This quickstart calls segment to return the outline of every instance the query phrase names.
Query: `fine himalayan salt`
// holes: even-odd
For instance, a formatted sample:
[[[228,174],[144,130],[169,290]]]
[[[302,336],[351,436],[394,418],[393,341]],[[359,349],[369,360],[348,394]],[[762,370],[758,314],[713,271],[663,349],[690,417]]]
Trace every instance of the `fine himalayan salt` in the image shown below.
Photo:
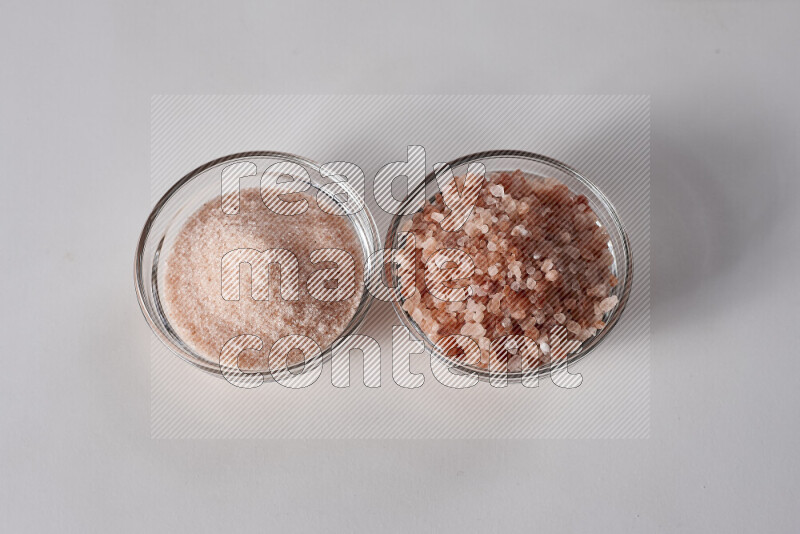
[[[606,325],[602,318],[618,304],[618,297],[608,295],[618,281],[611,271],[613,257],[608,246],[609,236],[590,207],[585,196],[573,194],[565,185],[554,179],[536,177],[517,171],[489,174],[468,221],[456,232],[444,231],[438,223],[449,213],[440,194],[406,222],[402,230],[417,235],[416,245],[417,293],[402,302],[402,306],[435,344],[446,336],[458,334],[473,337],[481,350],[480,362],[472,364],[486,369],[493,354],[508,358],[512,367],[512,351],[492,346],[492,341],[508,335],[523,335],[535,341],[545,357],[550,357],[552,342],[551,331],[565,336],[563,343],[578,343],[590,338]],[[434,297],[420,282],[428,259],[437,249],[458,249],[468,254],[474,262],[473,275],[465,281],[456,282],[462,287],[470,284],[472,293],[460,307]],[[464,351],[450,350],[447,355],[457,359],[463,357]],[[456,177],[457,185],[463,190],[464,177]]]
[[[201,355],[216,363],[224,344],[233,337],[245,334],[258,336],[264,344],[261,351],[248,350],[241,353],[238,366],[244,371],[265,371],[269,369],[269,349],[279,338],[289,335],[304,335],[315,341],[323,351],[341,334],[355,314],[363,293],[363,257],[358,239],[346,216],[334,215],[321,210],[312,196],[302,193],[281,196],[288,201],[306,199],[309,208],[300,215],[279,215],[266,208],[257,189],[241,190],[239,212],[234,215],[223,213],[219,199],[207,203],[189,218],[177,236],[167,259],[162,302],[170,323],[180,338]],[[254,300],[252,289],[256,283],[266,287],[265,277],[253,280],[251,267],[245,262],[240,268],[239,300],[225,300],[222,295],[222,259],[225,254],[238,249],[282,249],[292,252],[298,260],[299,279],[297,300],[284,300],[280,286],[285,272],[273,265],[269,270],[269,300]],[[355,273],[348,273],[346,280],[337,280],[332,276],[319,284],[306,284],[313,273],[326,269],[334,273],[338,263],[323,261],[313,263],[310,259],[313,250],[330,248],[346,251],[353,258]],[[329,289],[350,282],[349,297],[338,301],[325,301],[313,297],[309,290],[323,286]],[[292,350],[287,358],[290,365],[302,360],[304,356],[299,350]]]

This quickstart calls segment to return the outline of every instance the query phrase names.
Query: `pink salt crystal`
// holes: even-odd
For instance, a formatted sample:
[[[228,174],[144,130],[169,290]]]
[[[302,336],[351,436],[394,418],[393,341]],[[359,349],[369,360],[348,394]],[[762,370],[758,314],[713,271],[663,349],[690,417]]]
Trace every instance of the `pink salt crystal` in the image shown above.
[[[618,298],[615,294],[602,300],[599,304],[599,309],[603,312],[608,312],[612,310],[616,306],[618,302]]]
[[[436,212],[435,212],[431,214],[431,219],[438,223],[439,222],[441,222],[445,218],[444,214]]]
[[[500,309],[500,305],[502,298],[502,294],[497,294],[491,298],[487,306],[487,310],[491,313],[495,315],[499,313]]]
[[[461,335],[473,337],[483,336],[486,332],[484,327],[480,323],[468,322],[462,327],[460,331]]]
[[[532,277],[528,277],[526,281],[526,285],[527,289],[531,290],[535,288],[536,286],[536,282]]]
[[[543,263],[541,267],[541,271],[546,273],[552,269],[554,264],[552,260],[548,259],[546,259]]]
[[[529,317],[523,321],[521,325],[526,336],[534,340],[538,339],[539,335],[539,331],[536,327],[536,322],[533,317]]]
[[[521,225],[517,225],[512,229],[511,234],[513,236],[525,236],[529,235],[529,233],[525,228],[525,227]]]
[[[485,337],[478,337],[476,340],[481,350],[481,361],[486,363],[488,360],[488,356],[490,352],[491,346],[491,340]]]
[[[575,334],[579,334],[581,330],[581,328],[580,324],[574,321],[571,320],[566,322],[566,329],[570,332],[574,333]]]
[[[489,276],[493,278],[498,274],[499,270],[499,269],[497,265],[493,265],[489,267],[487,273],[488,271]]]
[[[483,305],[475,302],[471,299],[468,299],[466,307],[466,312],[467,314],[466,319],[478,323],[482,323],[484,315],[482,311],[486,308]]]
[[[560,276],[559,272],[555,270],[549,270],[545,275],[545,279],[552,282],[558,280]]]
[[[502,185],[497,184],[495,185],[490,186],[489,191],[494,197],[502,197],[504,194],[504,189]]]
[[[564,324],[566,320],[566,316],[562,313],[557,313],[552,317],[560,324]]]
[[[517,354],[519,349],[519,344],[516,339],[511,338],[513,339],[509,339],[505,342],[504,347],[510,354]]]

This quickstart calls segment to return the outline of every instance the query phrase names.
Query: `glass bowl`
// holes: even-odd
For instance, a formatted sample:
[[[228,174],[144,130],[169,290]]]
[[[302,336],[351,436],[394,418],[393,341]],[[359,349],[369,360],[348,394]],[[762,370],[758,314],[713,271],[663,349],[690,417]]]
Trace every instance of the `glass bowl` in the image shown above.
[[[326,185],[336,194],[326,194],[325,198],[342,209],[345,205],[341,193],[354,200],[361,209],[353,209],[353,204],[348,204],[347,217],[358,239],[363,255],[364,276],[369,276],[372,268],[370,258],[380,243],[375,223],[360,194],[356,193],[348,182],[338,180],[328,172],[323,176],[317,163],[303,157],[279,152],[255,151],[234,154],[217,159],[200,166],[183,177],[168,190],[155,205],[143,227],[136,251],[134,266],[135,289],[142,312],[157,337],[173,352],[186,361],[205,371],[222,376],[219,361],[211,360],[194,349],[177,334],[162,306],[165,260],[185,222],[202,206],[213,199],[222,199],[222,169],[234,164],[250,162],[257,167],[256,174],[240,179],[240,188],[258,187],[265,169],[278,162],[289,162],[302,166],[309,174],[310,191],[317,190]],[[355,333],[365,318],[372,300],[365,286],[353,318],[336,339]],[[329,355],[331,347],[322,347],[318,362],[306,361],[287,367],[293,374],[309,363],[322,363]],[[338,185],[331,189],[330,184],[335,181]],[[270,380],[269,373],[264,373],[264,378]],[[281,229],[268,229],[275,232]]]
[[[633,263],[628,235],[613,205],[595,185],[573,168],[552,158],[530,152],[514,150],[494,150],[471,154],[451,161],[444,167],[437,166],[426,177],[425,181],[414,189],[391,221],[386,237],[386,248],[400,248],[399,231],[403,224],[417,213],[420,199],[430,202],[439,191],[436,178],[447,181],[448,175],[442,174],[449,167],[454,176],[463,176],[471,164],[480,163],[484,165],[487,177],[493,173],[521,170],[525,175],[556,179],[568,187],[573,194],[586,196],[590,206],[609,235],[608,248],[613,257],[611,270],[618,280],[617,285],[610,290],[609,296],[616,295],[619,300],[616,306],[602,317],[606,326],[584,341],[574,350],[556,364],[544,363],[534,370],[508,370],[506,377],[509,381],[521,381],[536,376],[544,376],[553,371],[555,365],[562,368],[583,358],[599,345],[608,335],[619,320],[625,308],[630,294],[633,271]],[[441,360],[457,373],[473,375],[484,381],[494,381],[497,372],[460,362],[444,355],[402,306],[403,299],[399,291],[399,280],[396,263],[387,267],[387,275],[395,286],[393,306],[402,323],[421,339],[430,353]]]

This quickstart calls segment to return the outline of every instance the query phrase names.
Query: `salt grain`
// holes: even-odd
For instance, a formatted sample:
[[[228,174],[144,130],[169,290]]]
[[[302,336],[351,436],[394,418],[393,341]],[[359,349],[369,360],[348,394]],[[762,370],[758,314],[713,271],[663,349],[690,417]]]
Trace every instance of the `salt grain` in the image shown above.
[[[618,302],[618,297],[616,295],[605,298],[599,304],[600,310],[604,312],[608,312],[612,310],[616,306]]]
[[[489,189],[490,192],[493,196],[498,197],[502,197],[504,194],[504,189],[502,185],[492,185]]]

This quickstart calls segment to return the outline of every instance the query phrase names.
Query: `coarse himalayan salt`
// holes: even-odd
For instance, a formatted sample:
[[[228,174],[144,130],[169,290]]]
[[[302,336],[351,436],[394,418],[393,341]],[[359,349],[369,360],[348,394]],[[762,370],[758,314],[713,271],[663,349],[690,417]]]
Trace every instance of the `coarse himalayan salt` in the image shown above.
[[[516,171],[490,173],[468,220],[459,231],[447,232],[436,222],[447,209],[440,194],[404,224],[402,230],[425,238],[416,240],[416,286],[419,293],[403,302],[402,306],[435,344],[446,336],[459,334],[472,337],[481,349],[481,358],[478,367],[486,368],[492,356],[491,341],[507,335],[523,335],[537,342],[543,364],[550,356],[552,341],[549,334],[556,328],[565,333],[565,342],[586,340],[605,327],[603,317],[618,305],[618,297],[609,293],[618,283],[611,270],[613,258],[608,246],[609,236],[584,196],[575,194],[556,179],[535,177]],[[472,290],[463,307],[455,307],[434,297],[422,282],[426,258],[439,249],[460,249],[473,259],[475,270],[467,282]],[[495,357],[509,358],[509,368],[513,367],[512,353],[496,346]],[[455,348],[446,354],[455,359],[463,358],[463,351]],[[459,187],[463,185],[463,177],[456,177]]]
[[[263,342],[262,351],[242,351],[238,366],[244,371],[265,371],[269,369],[268,351],[279,338],[289,335],[304,335],[315,341],[323,352],[340,335],[354,316],[363,294],[363,255],[356,235],[347,217],[327,213],[319,208],[314,197],[303,193],[281,196],[288,201],[306,199],[309,207],[303,214],[288,216],[274,213],[265,207],[258,189],[241,190],[239,212],[234,215],[224,214],[218,199],[205,204],[188,219],[176,238],[166,262],[163,304],[167,317],[180,338],[201,355],[217,363],[223,345],[233,337],[245,334],[258,336]],[[266,280],[252,280],[251,269],[247,264],[241,264],[239,300],[224,300],[221,293],[222,258],[227,252],[245,248],[260,250],[284,249],[293,253],[298,261],[299,273],[298,300],[282,299],[277,266],[271,266],[269,280],[270,300],[253,300],[251,290],[254,282],[263,284]],[[348,252],[355,262],[354,286],[351,296],[340,301],[325,301],[312,297],[308,290],[307,281],[313,272],[336,268],[336,262],[311,263],[312,250],[334,248]],[[346,282],[332,275],[322,285],[329,289]],[[297,349],[288,355],[289,365],[303,360],[304,355]]]

